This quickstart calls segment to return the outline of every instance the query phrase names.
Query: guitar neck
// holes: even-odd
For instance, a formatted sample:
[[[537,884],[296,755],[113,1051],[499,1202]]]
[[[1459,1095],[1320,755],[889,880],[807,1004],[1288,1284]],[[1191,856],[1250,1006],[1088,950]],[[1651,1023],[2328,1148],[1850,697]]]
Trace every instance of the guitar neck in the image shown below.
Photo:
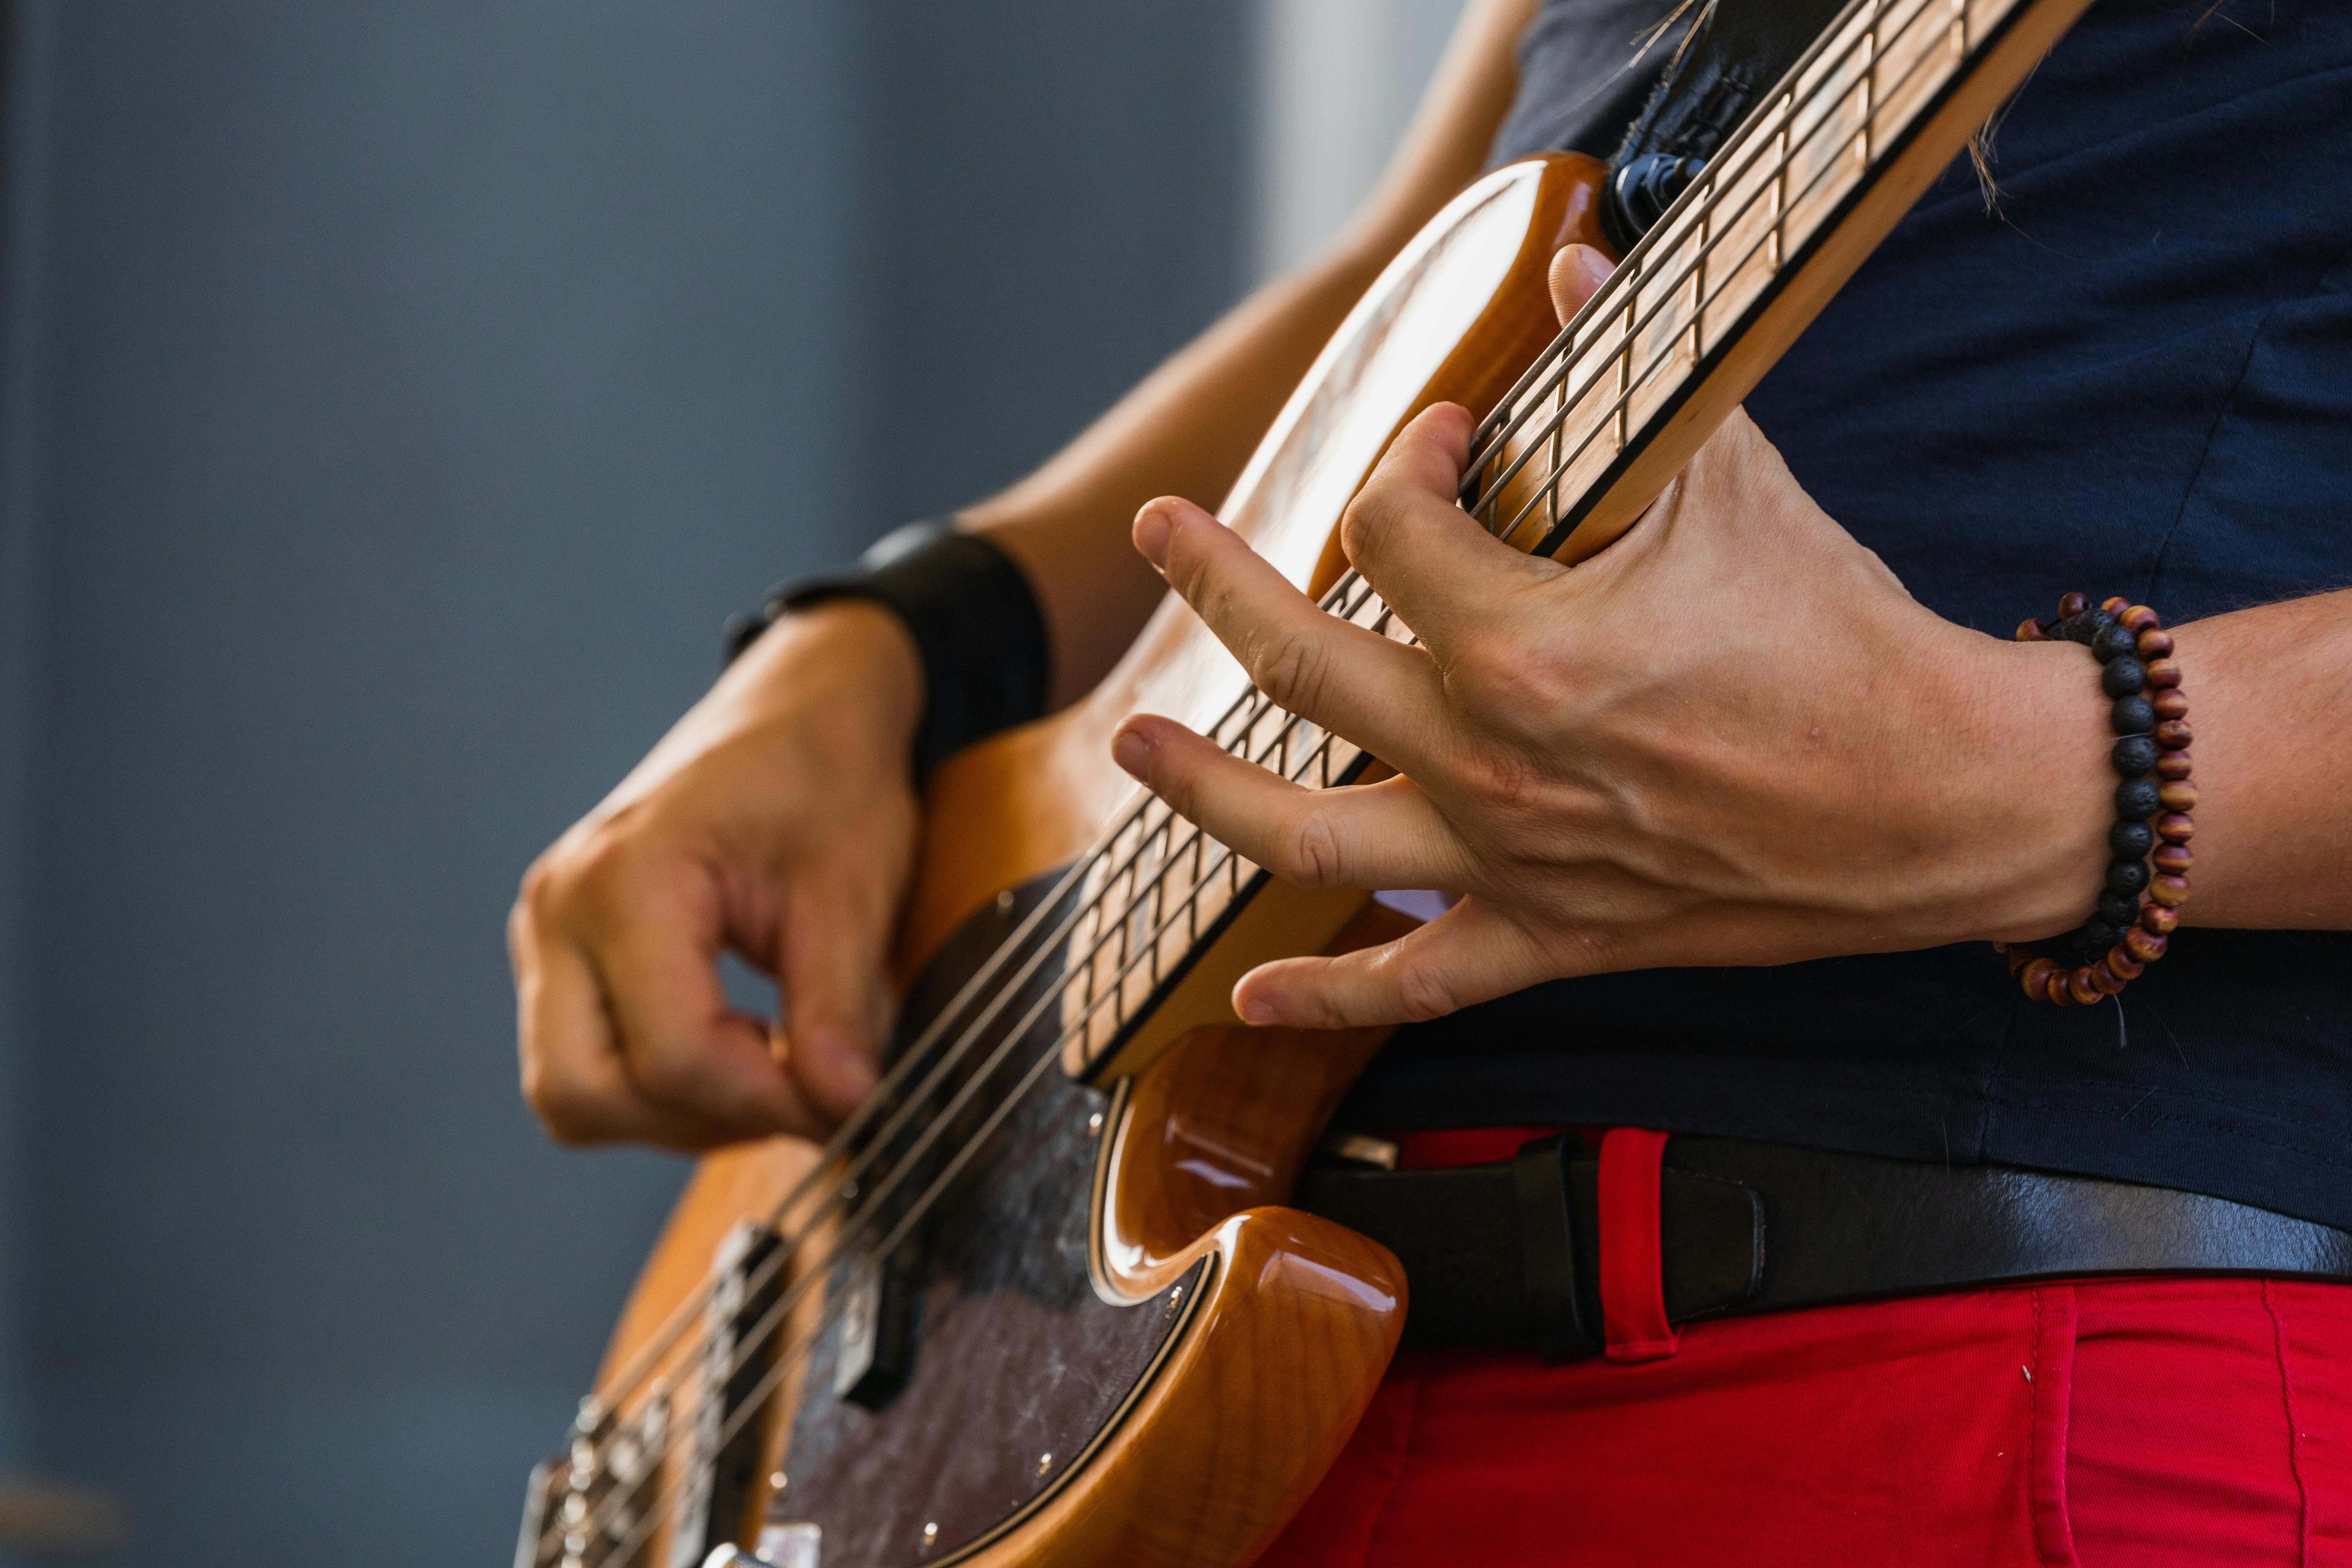
[[[1854,0],[1763,100],[1481,427],[1464,501],[1494,532],[1520,547],[1573,563],[1605,547],[1633,522],[2085,8],[2089,0]]]
[[[1571,563],[1592,555],[1632,525],[2087,5],[2089,0],[1853,0],[1481,424],[1464,485],[1464,505],[1508,543]],[[1063,1066],[1077,1077],[1131,1068],[1185,1028],[1233,1021],[1223,994],[1246,967],[1269,956],[1268,931],[1291,952],[1318,951],[1361,906],[1364,893],[1292,889],[1145,796],[1084,862],[1061,1001]],[[1222,744],[1312,790],[1354,782],[1371,763],[1359,749],[1244,691],[1209,731]],[[1325,597],[1328,609],[1403,641],[1412,637],[1369,588],[1349,574]]]

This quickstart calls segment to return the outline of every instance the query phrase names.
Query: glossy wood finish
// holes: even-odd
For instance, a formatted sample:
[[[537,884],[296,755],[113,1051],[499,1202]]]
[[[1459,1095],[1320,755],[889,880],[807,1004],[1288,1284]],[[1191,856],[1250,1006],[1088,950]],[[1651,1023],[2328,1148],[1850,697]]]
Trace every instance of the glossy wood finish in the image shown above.
[[[1465,192],[1399,257],[1334,338],[1218,512],[1302,588],[1328,574],[1339,517],[1398,427],[1435,401],[1491,405],[1557,331],[1546,282],[1550,256],[1570,240],[1601,244],[1594,204],[1601,166],[1576,154],[1556,154],[1496,172]],[[1108,736],[1132,712],[1157,711],[1204,728],[1247,683],[1246,676],[1181,600],[1169,595],[1121,663],[1086,700],[1056,715],[974,746],[940,766],[929,784],[926,841],[898,951],[898,973],[908,977],[985,900],[1084,852],[1139,792],[1109,759]],[[1284,890],[1281,914],[1234,933],[1180,993],[1163,1002],[1150,1034],[1117,1069],[1128,1070],[1184,1032],[1212,1022],[1235,1023],[1224,995],[1245,968],[1280,952],[1318,951],[1365,902],[1360,892]]]
[[[1286,1202],[1331,1111],[1392,1030],[1387,1027],[1334,1031],[1265,1029],[1234,1026],[1195,1030],[1125,1083],[1115,1139],[1106,1148],[1095,1269],[1098,1289],[1115,1298],[1138,1298],[1195,1255],[1196,1239],[1237,1211]],[[1416,922],[1378,903],[1368,905],[1331,947],[1349,952],[1405,934]]]
[[[639,1383],[637,1373],[649,1361],[651,1379],[678,1386],[692,1383],[693,1336],[667,1333],[709,1278],[712,1261],[727,1234],[739,1223],[762,1221],[775,1212],[815,1163],[817,1150],[803,1140],[779,1138],[732,1146],[702,1157],[630,1294],[597,1377],[595,1394],[619,1405]],[[782,1453],[802,1381],[795,1368],[763,1418],[761,1445],[769,1471]],[[680,1486],[682,1467],[677,1454],[667,1456],[652,1480],[656,1495],[672,1496]],[[823,1301],[814,1293],[793,1314],[787,1332],[805,1335],[814,1330]],[[745,1510],[742,1539],[754,1540],[768,1499],[763,1491]],[[654,1531],[646,1562],[666,1562],[669,1531]]]
[[[2089,0],[1876,0],[1841,26],[1822,57],[1759,109],[1756,132],[1769,154],[1748,164],[1728,146],[1709,173],[1644,243],[1638,275],[1620,274],[1588,308],[1601,332],[1588,376],[1564,386],[1566,438],[1598,427],[1602,437],[1567,466],[1547,507],[1574,524],[1553,558],[1571,563],[1587,559],[1629,530],[1713,433],[2085,8]],[[1553,482],[1566,453],[1530,464],[1506,496],[1506,519]],[[1998,34],[1996,42],[1963,78],[1960,47]],[[1513,542],[1536,548],[1541,531],[1528,527]],[[1887,144],[1899,146],[1895,157],[1872,162]],[[1624,396],[1623,416],[1606,415]]]
[[[1113,1107],[1092,1205],[1090,1280],[1106,1302],[1162,1301],[1188,1269],[1202,1269],[1198,1292],[1156,1368],[1095,1447],[996,1539],[963,1560],[994,1568],[1230,1568],[1254,1558],[1309,1492],[1370,1398],[1401,1330],[1404,1285],[1392,1258],[1365,1239],[1279,1206],[1332,1105],[1381,1042],[1378,1031],[1318,1037],[1240,1028],[1224,1001],[1233,978],[1256,961],[1375,937],[1385,916],[1359,893],[1285,890],[1261,901],[1259,919],[1235,922],[1117,1059],[1088,1064]],[[1565,157],[1491,175],[1456,202],[1396,263],[1326,352],[1220,513],[1302,587],[1337,571],[1331,539],[1341,509],[1396,427],[1432,401],[1489,405],[1553,334],[1543,274],[1559,243],[1600,238],[1591,217],[1596,164]],[[1244,684],[1242,674],[1185,607],[1171,597],[1103,686],[1063,714],[970,749],[933,775],[922,858],[894,969],[908,987],[956,930],[997,897],[1081,856],[1135,796],[1107,751],[1109,733],[1129,712],[1156,710],[1204,728]],[[1962,16],[2014,11],[2017,18],[1978,76],[1945,100],[1885,172],[1756,303],[1727,353],[1694,353],[1646,437],[1595,473],[1569,554],[1580,559],[1630,525],[2087,0],[1966,0]],[[614,1341],[614,1366],[635,1356],[654,1324],[700,1285],[712,1246],[736,1218],[765,1212],[809,1155],[773,1142],[711,1157],[688,1191]],[[780,1404],[770,1426],[774,1453],[789,1413]]]

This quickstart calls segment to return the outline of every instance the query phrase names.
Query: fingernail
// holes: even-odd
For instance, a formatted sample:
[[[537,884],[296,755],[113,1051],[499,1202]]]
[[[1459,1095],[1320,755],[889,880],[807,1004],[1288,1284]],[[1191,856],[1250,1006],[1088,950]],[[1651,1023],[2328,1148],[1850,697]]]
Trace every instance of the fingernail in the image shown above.
[[[1255,998],[1242,1004],[1240,1010],[1241,1016],[1245,1023],[1258,1026],[1268,1026],[1277,1023],[1277,1015],[1272,1005],[1266,1000]]]
[[[833,1030],[819,1030],[810,1043],[829,1070],[837,1075],[844,1084],[861,1097],[872,1089],[877,1078],[876,1067],[868,1054],[847,1033]]]
[[[1603,254],[1595,247],[1580,243],[1568,247],[1574,253],[1573,264],[1581,275],[1596,289],[1613,272],[1613,266]]]
[[[1155,568],[1165,572],[1171,526],[1166,511],[1155,502],[1145,507],[1137,516],[1133,529],[1133,540],[1138,549]]]
[[[1140,734],[1129,729],[1122,728],[1114,736],[1112,750],[1114,760],[1121,768],[1139,779],[1143,778],[1150,763],[1151,749],[1149,742]]]

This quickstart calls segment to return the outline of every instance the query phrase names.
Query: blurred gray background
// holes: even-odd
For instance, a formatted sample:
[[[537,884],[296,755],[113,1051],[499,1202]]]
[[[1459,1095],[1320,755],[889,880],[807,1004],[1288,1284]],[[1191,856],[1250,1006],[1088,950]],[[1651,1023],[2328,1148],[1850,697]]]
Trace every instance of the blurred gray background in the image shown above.
[[[504,1563],[529,1464],[558,1436],[684,1164],[644,1152],[563,1153],[545,1144],[516,1099],[501,918],[520,868],[624,771],[712,676],[719,622],[774,578],[839,559],[895,522],[965,501],[1018,475],[1263,274],[1308,255],[1378,172],[1459,0],[35,0],[9,13],[0,246],[0,1468],[104,1489],[127,1513],[129,1543],[85,1562],[265,1565]]]

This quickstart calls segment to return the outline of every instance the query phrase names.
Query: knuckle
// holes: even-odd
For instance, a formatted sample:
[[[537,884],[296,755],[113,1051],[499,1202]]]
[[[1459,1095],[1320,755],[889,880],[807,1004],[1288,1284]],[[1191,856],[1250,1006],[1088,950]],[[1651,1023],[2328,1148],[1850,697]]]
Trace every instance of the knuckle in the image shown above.
[[[1275,870],[1285,879],[1304,889],[1314,889],[1339,885],[1345,871],[1338,832],[1326,811],[1311,808],[1301,814],[1279,845]]]
[[[1325,653],[1320,644],[1309,636],[1286,630],[1264,639],[1254,648],[1249,668],[1254,684],[1277,704],[1292,711],[1315,704],[1325,676]]]
[[[696,1095],[701,1078],[689,1051],[674,1048],[640,1048],[628,1053],[628,1076],[646,1096],[662,1103],[680,1105],[689,1102]]]
[[[565,857],[562,873],[557,879],[567,895],[594,898],[612,893],[624,879],[633,857],[633,846],[628,837],[609,831],[601,831],[588,836]]]
[[[515,922],[544,923],[551,919],[560,900],[561,873],[556,858],[557,851],[551,849],[543,853],[528,867],[520,881],[513,910]]]
[[[1400,1005],[1409,1021],[1424,1021],[1451,1014],[1458,1007],[1451,983],[1437,964],[1416,956],[1402,959],[1397,978]]]
[[[564,1075],[549,1071],[527,1057],[522,1070],[521,1090],[525,1101],[552,1141],[570,1148],[600,1142],[604,1121],[593,1096],[583,1091],[583,1086]]]
[[[1497,732],[1516,736],[1541,731],[1570,703],[1573,689],[1563,666],[1517,639],[1484,631],[1465,637],[1450,653],[1446,679],[1461,704]]]
[[[1375,556],[1397,522],[1402,500],[1391,480],[1376,476],[1344,510],[1341,523],[1341,543],[1346,555],[1361,569],[1366,561]]]

